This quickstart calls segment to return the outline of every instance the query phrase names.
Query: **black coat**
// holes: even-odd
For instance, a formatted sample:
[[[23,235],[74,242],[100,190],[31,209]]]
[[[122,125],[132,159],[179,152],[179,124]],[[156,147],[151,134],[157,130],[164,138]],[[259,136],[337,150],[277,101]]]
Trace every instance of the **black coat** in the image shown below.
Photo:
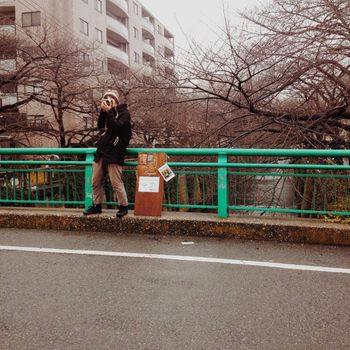
[[[104,164],[116,164],[123,165],[127,147],[128,147],[132,135],[131,126],[131,118],[126,104],[121,104],[114,108],[107,112],[101,111],[98,120],[98,128],[106,128],[104,135],[102,137],[98,143],[97,149],[95,157],[95,161],[99,161],[101,158]]]

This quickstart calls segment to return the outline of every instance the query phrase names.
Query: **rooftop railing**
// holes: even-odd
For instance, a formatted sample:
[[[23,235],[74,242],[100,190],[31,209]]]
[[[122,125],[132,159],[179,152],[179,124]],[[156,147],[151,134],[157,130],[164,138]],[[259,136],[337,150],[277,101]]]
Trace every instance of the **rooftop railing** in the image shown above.
[[[137,156],[138,152],[165,152],[168,156],[168,164],[177,176],[165,184],[163,207],[167,210],[216,212],[221,219],[233,214],[247,215],[258,214],[303,216],[336,215],[349,216],[350,170],[350,150],[301,150],[279,149],[158,149],[130,148],[127,155],[128,159],[124,168],[124,180],[131,206],[135,197]],[[43,149],[0,148],[0,206],[44,206],[87,207],[92,204],[92,167],[95,148],[75,149]],[[106,178],[106,207],[117,207],[110,185]]]

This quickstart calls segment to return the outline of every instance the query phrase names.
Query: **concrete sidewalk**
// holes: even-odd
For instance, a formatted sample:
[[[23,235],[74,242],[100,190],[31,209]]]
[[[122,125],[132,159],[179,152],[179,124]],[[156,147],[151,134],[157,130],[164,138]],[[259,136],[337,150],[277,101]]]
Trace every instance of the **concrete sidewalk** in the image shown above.
[[[256,240],[264,240],[284,242],[335,245],[350,245],[350,227],[346,224],[328,223],[321,220],[278,217],[279,218],[245,217],[231,216],[226,219],[219,219],[215,214],[172,212],[163,212],[161,217],[146,217],[134,216],[132,211],[122,219],[115,219],[115,210],[105,210],[103,214],[85,217],[80,209],[48,208],[0,208],[0,227],[27,229],[47,229],[86,232],[103,232],[119,234],[127,233],[132,234],[172,235],[191,236],[207,236],[221,238],[232,238]]]

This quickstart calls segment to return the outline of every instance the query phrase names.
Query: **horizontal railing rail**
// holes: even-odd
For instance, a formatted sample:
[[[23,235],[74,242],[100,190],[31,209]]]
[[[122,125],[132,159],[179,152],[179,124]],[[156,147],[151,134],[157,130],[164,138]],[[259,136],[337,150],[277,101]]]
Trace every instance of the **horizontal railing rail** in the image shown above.
[[[166,184],[163,205],[168,210],[184,210],[217,211],[219,217],[225,218],[231,213],[280,213],[294,215],[350,215],[349,195],[350,191],[350,151],[346,150],[252,149],[202,149],[180,148],[129,148],[127,154],[128,159],[124,169],[124,182],[132,205],[136,189],[136,178],[137,154],[141,152],[159,152],[168,154],[168,164],[174,171],[177,176]],[[0,153],[0,205],[36,205],[78,207],[89,207],[92,203],[92,167],[95,148],[14,148],[1,148]],[[117,206],[111,188],[107,180],[106,187],[106,206]]]

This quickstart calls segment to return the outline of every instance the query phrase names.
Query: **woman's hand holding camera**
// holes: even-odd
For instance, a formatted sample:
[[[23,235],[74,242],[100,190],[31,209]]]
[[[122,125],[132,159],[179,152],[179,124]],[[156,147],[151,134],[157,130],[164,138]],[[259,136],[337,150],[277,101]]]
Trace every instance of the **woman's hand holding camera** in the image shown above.
[[[103,99],[101,103],[101,110],[105,111],[103,112],[107,112],[109,111],[116,106],[116,101],[113,99]]]

